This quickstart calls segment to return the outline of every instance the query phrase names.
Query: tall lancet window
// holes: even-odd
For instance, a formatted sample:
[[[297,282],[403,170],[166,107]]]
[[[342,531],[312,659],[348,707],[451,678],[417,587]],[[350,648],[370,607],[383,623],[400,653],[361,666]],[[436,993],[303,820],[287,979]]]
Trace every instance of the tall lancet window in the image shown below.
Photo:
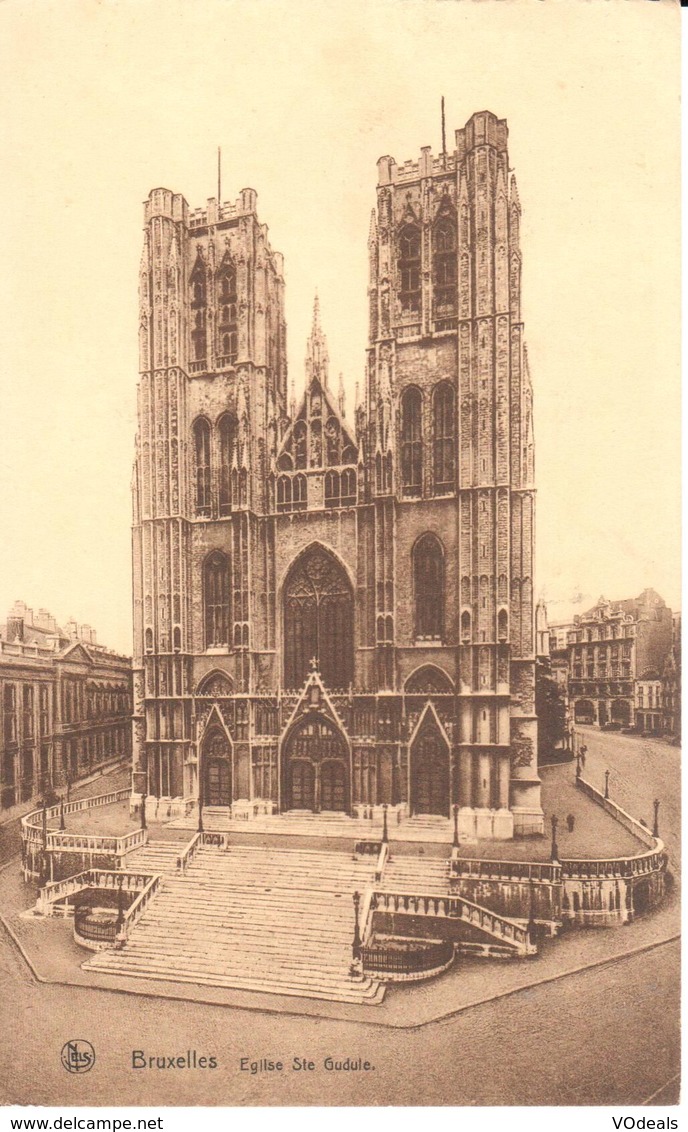
[[[194,422],[193,430],[195,465],[195,507],[198,515],[209,515],[211,507],[211,434],[209,422],[205,418],[201,417]]]
[[[407,224],[401,231],[399,238],[399,258],[398,262],[399,282],[399,297],[403,313],[417,313],[420,308],[421,274],[421,234],[419,228],[412,224]]]
[[[219,551],[213,551],[204,564],[203,587],[205,622],[205,648],[228,646],[230,618],[229,599],[230,590],[229,561],[226,555]]]
[[[420,390],[413,385],[405,390],[402,399],[401,448],[402,491],[405,496],[420,496],[422,492],[422,400]]]
[[[218,288],[217,299],[218,307],[217,324],[218,328],[217,343],[217,348],[220,364],[232,364],[236,361],[238,346],[236,272],[230,261],[225,257],[218,273]]]
[[[206,326],[207,288],[205,266],[199,253],[190,278],[191,314],[191,337],[193,356],[194,360],[201,361],[206,358],[207,349]]]
[[[441,543],[435,535],[427,533],[416,542],[412,551],[415,616],[415,639],[441,640],[444,633],[444,557]]]
[[[445,382],[435,387],[433,398],[433,458],[434,490],[437,495],[453,491],[455,484],[455,400],[453,387]]]
[[[457,261],[455,224],[447,217],[438,220],[433,232],[433,271],[435,308],[441,308],[442,313],[453,313],[456,308],[457,286]]]
[[[220,420],[218,430],[220,467],[219,468],[219,515],[228,515],[231,511],[231,475],[232,461],[236,439],[236,419],[228,414],[224,414]]]

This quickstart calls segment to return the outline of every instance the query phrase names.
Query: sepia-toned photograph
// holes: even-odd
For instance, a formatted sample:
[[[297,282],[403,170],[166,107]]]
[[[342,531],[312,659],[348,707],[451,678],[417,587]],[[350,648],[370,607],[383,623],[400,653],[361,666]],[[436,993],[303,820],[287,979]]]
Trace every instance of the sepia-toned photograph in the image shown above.
[[[0,956],[4,1003],[0,1095],[5,1111],[254,1106],[649,1107],[664,1128],[679,1104],[681,679],[680,340],[680,6],[670,0],[351,0],[197,0],[7,0],[0,10],[3,253],[0,402]]]

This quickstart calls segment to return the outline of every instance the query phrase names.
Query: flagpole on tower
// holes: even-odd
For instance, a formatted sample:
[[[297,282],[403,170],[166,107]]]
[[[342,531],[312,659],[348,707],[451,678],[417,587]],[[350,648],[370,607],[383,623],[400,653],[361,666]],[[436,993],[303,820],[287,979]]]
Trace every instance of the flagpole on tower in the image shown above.
[[[443,95],[441,98],[441,119],[442,141],[442,155],[444,159],[446,156],[446,142],[445,119],[445,100]]]
[[[218,206],[221,206],[222,199],[221,194],[221,147],[218,146],[217,155],[217,194]]]

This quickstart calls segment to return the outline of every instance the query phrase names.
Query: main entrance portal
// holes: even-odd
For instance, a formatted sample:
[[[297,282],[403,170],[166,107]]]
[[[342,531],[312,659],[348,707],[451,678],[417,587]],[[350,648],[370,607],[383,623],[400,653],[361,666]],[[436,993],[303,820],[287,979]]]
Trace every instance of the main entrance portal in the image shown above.
[[[411,801],[413,814],[434,814],[449,816],[449,752],[445,741],[435,726],[428,726],[421,732],[411,750]]]
[[[344,737],[330,721],[320,715],[309,716],[295,726],[285,742],[282,754],[284,791],[283,796],[283,809],[305,809],[317,812],[321,810],[343,812],[348,812],[350,805],[349,772],[349,755]]]

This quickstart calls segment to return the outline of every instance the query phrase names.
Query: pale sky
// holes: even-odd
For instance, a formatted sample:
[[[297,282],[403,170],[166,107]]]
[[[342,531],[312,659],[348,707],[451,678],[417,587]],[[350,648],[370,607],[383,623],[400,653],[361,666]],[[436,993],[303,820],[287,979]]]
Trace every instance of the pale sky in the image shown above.
[[[183,193],[193,209],[216,193],[216,146],[223,147],[223,199],[253,186],[273,246],[285,254],[289,366],[299,390],[315,289],[319,293],[333,376],[343,370],[351,409],[354,382],[362,382],[366,341],[367,236],[379,155],[417,159],[422,145],[440,149],[440,95],[446,98],[448,141],[476,110],[489,109],[508,121],[522,210],[524,320],[535,393],[537,509],[537,591],[550,601],[550,618],[558,621],[598,599],[633,596],[650,584],[676,609],[679,604],[679,7],[642,0],[416,0],[318,1],[6,0],[0,7],[0,198],[5,231],[0,272],[2,378],[0,384],[0,621],[15,598],[97,627],[100,642],[130,652],[130,485],[137,373],[137,275],[142,235],[142,200],[158,185]]]

